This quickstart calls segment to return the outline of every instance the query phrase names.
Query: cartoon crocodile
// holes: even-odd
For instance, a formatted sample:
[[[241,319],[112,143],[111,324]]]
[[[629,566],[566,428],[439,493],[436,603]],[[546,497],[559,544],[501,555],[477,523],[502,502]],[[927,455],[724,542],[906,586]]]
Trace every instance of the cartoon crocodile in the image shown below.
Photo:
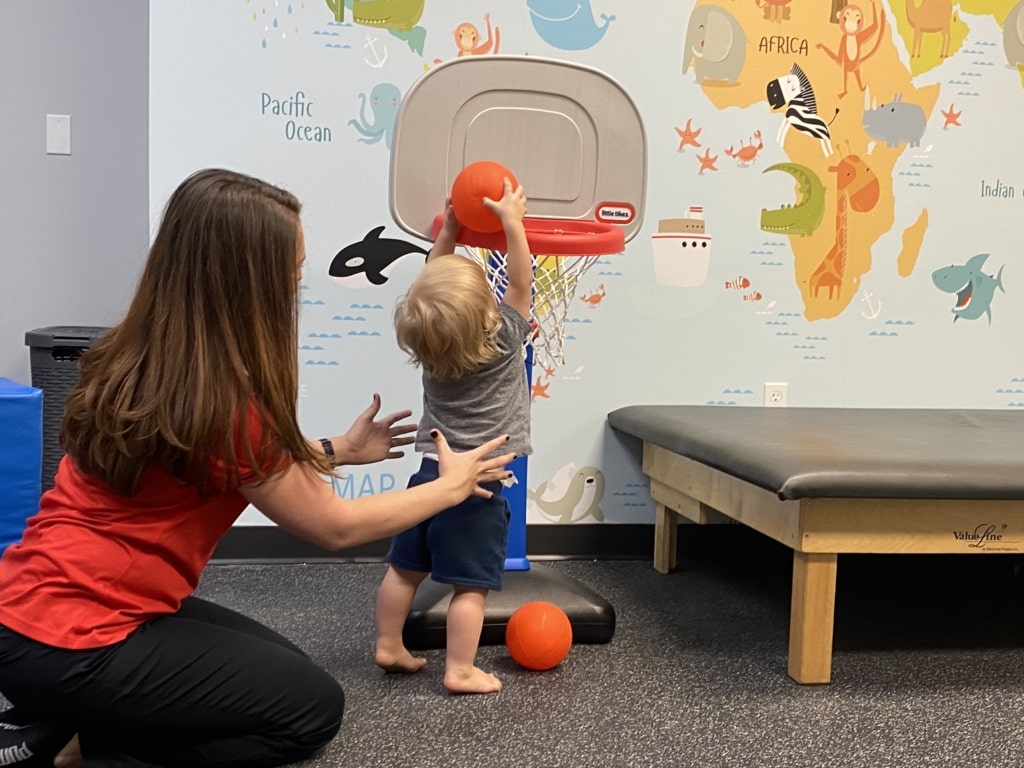
[[[345,23],[346,9],[352,10],[352,19],[355,24],[389,30],[391,34],[407,43],[411,50],[422,56],[426,33],[422,27],[415,26],[423,14],[425,0],[324,0],[337,23]]]
[[[760,220],[760,228],[765,231],[787,235],[810,236],[817,228],[823,219],[825,199],[825,189],[823,184],[815,173],[808,167],[795,163],[778,163],[764,169],[763,174],[772,171],[782,171],[792,176],[798,183],[799,201],[794,205],[785,205],[776,209],[762,209]]]
[[[346,8],[351,9],[354,23],[365,26],[408,31],[420,20],[426,0],[326,0],[327,5],[334,15],[336,22],[341,23],[345,21]]]
[[[983,253],[974,256],[964,265],[954,265],[934,271],[932,277],[934,284],[943,292],[956,294],[957,300],[952,312],[954,324],[959,317],[968,320],[977,319],[986,314],[991,325],[991,304],[997,287],[1005,293],[1001,280],[1002,266],[995,277],[982,272],[982,266],[990,254]]]

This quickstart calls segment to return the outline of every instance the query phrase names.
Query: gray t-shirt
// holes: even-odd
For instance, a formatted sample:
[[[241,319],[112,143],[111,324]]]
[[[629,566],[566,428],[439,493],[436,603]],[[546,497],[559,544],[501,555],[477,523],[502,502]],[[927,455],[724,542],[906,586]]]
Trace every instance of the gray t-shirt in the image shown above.
[[[432,453],[437,449],[429,432],[438,428],[455,451],[466,451],[503,434],[510,434],[510,440],[491,455],[513,452],[521,456],[533,453],[530,438],[530,398],[529,383],[526,378],[524,345],[532,330],[528,321],[514,309],[502,303],[498,306],[503,324],[496,338],[499,355],[495,360],[480,367],[458,380],[444,381],[423,373],[423,413],[419,423],[415,447],[419,452]]]

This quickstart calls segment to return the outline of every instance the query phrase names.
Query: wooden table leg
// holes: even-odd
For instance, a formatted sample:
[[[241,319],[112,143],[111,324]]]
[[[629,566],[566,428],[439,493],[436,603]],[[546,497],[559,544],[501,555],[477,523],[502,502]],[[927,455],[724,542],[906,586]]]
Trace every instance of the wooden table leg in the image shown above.
[[[667,574],[677,565],[678,516],[675,511],[658,502],[656,506],[655,527],[654,568],[660,573]]]
[[[797,682],[803,684],[821,684],[830,683],[837,565],[837,554],[806,553],[794,551],[788,668],[789,675]]]

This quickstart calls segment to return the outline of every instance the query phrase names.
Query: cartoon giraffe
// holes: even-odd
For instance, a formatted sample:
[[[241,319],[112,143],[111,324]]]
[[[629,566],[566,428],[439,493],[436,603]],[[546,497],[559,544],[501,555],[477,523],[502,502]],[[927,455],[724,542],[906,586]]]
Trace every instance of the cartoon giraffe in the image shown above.
[[[809,284],[812,297],[817,297],[820,290],[827,287],[829,299],[839,298],[843,278],[845,271],[848,241],[848,196],[845,192],[840,194],[837,202],[836,225],[836,238],[832,248],[816,269],[809,279]]]
[[[827,170],[836,174],[837,184],[836,229],[836,239],[832,248],[808,280],[812,297],[816,297],[822,288],[828,288],[829,299],[838,298],[845,270],[848,242],[848,210],[862,213],[871,211],[877,204],[880,194],[880,186],[877,176],[859,155],[849,154]]]
[[[837,166],[831,166],[827,169],[837,175],[837,192],[845,192],[849,197],[850,208],[856,212],[863,213],[872,210],[877,203],[880,195],[880,186],[877,176],[859,155],[849,154],[841,159]]]

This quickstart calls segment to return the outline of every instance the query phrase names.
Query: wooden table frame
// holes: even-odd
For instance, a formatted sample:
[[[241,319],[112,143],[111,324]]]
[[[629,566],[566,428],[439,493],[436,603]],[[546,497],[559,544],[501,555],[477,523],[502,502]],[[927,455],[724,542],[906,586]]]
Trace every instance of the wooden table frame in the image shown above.
[[[864,498],[837,498],[821,497],[783,500],[775,493],[644,440],[643,471],[650,479],[650,493],[656,504],[654,568],[664,574],[675,568],[679,515],[699,525],[730,520],[745,524],[794,550],[787,673],[800,684],[822,684],[831,682],[831,671],[837,561],[840,553],[965,554],[1018,553],[1024,550],[1024,500]]]

